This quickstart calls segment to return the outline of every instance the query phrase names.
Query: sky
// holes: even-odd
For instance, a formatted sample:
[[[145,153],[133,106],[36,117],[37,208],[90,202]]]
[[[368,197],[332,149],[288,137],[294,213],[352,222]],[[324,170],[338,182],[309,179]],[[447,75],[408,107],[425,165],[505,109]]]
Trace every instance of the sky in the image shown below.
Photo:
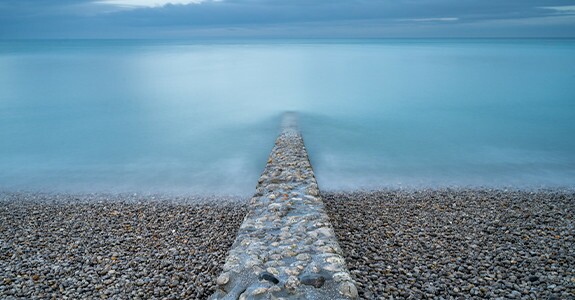
[[[575,37],[575,1],[571,0],[149,0],[0,0],[0,39],[43,38],[235,38],[249,37],[266,38],[420,38],[525,37]]]

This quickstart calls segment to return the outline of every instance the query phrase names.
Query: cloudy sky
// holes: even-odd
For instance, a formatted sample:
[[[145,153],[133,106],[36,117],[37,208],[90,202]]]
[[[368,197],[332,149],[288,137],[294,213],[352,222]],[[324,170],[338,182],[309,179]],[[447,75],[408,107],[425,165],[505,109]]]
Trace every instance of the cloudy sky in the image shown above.
[[[410,37],[575,37],[575,4],[573,0],[0,0],[0,39],[21,38],[166,38],[215,37],[347,38]]]

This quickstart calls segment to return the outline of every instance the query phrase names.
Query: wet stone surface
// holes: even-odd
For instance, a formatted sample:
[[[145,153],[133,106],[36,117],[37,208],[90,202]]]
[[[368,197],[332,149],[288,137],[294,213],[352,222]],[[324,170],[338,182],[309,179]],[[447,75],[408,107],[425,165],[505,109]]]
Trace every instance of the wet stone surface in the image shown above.
[[[218,281],[218,288],[211,299],[350,299],[357,298],[358,293],[354,283],[349,274],[340,248],[322,202],[312,168],[307,156],[303,140],[293,121],[289,117],[284,120],[283,131],[277,139],[265,169],[259,180],[256,193],[251,200],[249,209],[224,265],[221,277],[230,279]]]

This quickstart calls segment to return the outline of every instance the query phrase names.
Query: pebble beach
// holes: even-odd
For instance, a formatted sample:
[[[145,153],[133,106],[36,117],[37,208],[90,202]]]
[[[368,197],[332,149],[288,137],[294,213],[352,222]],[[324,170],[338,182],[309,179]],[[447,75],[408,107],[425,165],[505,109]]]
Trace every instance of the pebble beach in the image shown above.
[[[351,274],[357,285],[360,299],[575,299],[575,193],[570,191],[455,190],[388,190],[372,192],[323,192],[322,196]],[[224,198],[121,195],[66,195],[19,193],[0,193],[0,299],[74,299],[85,298],[124,299],[205,299],[215,291],[215,282],[247,210],[247,199]]]
[[[184,197],[121,195],[58,195],[17,193],[0,195],[0,299],[205,299],[215,291],[215,279],[220,272],[226,256],[244,216],[247,212],[245,202],[241,199],[204,197]]]
[[[324,193],[323,197],[351,273],[358,285],[360,296],[366,299],[575,299],[575,193],[567,191],[539,191],[535,192],[496,190],[435,190],[401,191],[388,191],[348,193]]]

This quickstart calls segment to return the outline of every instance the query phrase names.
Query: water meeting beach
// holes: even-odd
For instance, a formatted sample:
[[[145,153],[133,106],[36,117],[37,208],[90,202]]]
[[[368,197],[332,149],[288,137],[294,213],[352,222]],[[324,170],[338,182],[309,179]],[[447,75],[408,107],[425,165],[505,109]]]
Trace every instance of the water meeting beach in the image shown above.
[[[5,298],[74,298],[259,299],[277,298],[300,299],[384,299],[462,298],[563,299],[575,297],[575,191],[571,189],[538,190],[468,189],[425,189],[340,192],[320,193],[294,113],[285,113],[281,130],[251,199],[216,197],[121,194],[84,194],[0,193],[1,208],[0,247],[2,285],[0,295]]]
[[[437,190],[389,190],[365,192],[323,192],[322,195],[352,277],[356,281],[360,298],[367,299],[437,298],[450,299],[466,298],[537,299],[571,299],[575,297],[575,231],[574,226],[575,192],[567,190],[549,190],[529,191],[486,189],[441,189]],[[233,199],[148,195],[138,195],[10,193],[4,192],[0,194],[0,267],[1,273],[0,294],[3,299],[75,299],[79,298],[182,299],[205,299],[216,290],[216,278],[221,271],[229,248],[247,211],[248,199]]]
[[[61,40],[0,41],[0,138],[5,142],[0,149],[0,299],[249,299],[304,298],[309,295],[331,299],[575,299],[575,153],[573,96],[575,92],[573,40],[486,39],[340,40],[311,40],[301,41],[140,41]],[[299,131],[279,129],[285,110],[299,111]]]

